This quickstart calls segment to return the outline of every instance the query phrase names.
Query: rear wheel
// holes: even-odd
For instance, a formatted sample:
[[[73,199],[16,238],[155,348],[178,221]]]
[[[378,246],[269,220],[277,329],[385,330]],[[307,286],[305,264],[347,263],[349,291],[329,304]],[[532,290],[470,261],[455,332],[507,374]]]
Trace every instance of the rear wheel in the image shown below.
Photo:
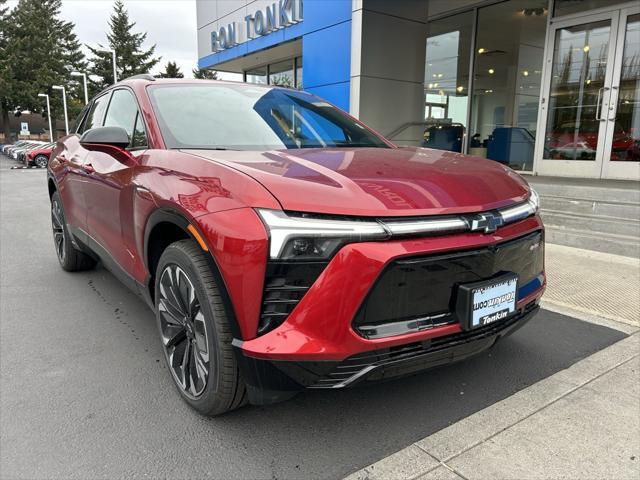
[[[186,402],[201,414],[212,416],[219,415],[235,409],[246,403],[246,393],[233,352],[231,343],[232,339],[227,315],[218,286],[212,274],[208,259],[196,243],[191,240],[182,240],[172,244],[163,252],[157,269],[155,291],[157,321],[167,364],[179,393]]]
[[[38,155],[34,158],[33,163],[34,165],[39,168],[46,168],[48,163],[48,157],[45,155]]]
[[[63,269],[67,271],[81,271],[90,269],[96,266],[96,261],[88,255],[74,247],[71,241],[66,224],[61,199],[58,192],[54,192],[51,199],[51,211],[52,227],[55,250],[60,264]]]

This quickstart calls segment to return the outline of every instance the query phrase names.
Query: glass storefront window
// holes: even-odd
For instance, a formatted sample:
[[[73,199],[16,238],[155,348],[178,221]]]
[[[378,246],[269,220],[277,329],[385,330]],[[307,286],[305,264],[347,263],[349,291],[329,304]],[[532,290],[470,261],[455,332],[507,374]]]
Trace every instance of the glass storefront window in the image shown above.
[[[245,81],[249,83],[264,84],[268,84],[267,70],[267,66],[258,68],[245,72]]]
[[[414,127],[421,130],[414,133],[422,135],[422,146],[439,149],[462,152],[467,120],[469,65],[473,19],[473,12],[466,12],[429,23],[426,44],[426,57],[424,90],[425,94],[425,125]]]
[[[290,88],[303,89],[302,76],[302,57],[298,57],[252,69],[244,73],[245,82],[249,83],[266,84]]]
[[[303,89],[303,82],[302,57],[298,57],[295,59],[296,83],[295,88],[299,89]]]
[[[470,154],[498,161],[519,170],[533,170],[533,165],[540,90],[542,81],[542,70],[547,19],[546,0],[515,0],[479,9],[476,40],[476,50],[474,54],[474,72],[469,149]]]
[[[292,88],[294,87],[294,60],[289,60],[269,65],[269,84],[271,85]]]
[[[545,138],[544,157],[550,159],[595,161],[600,133],[599,108],[602,92],[605,87],[607,60],[609,53],[610,19],[565,28],[561,28],[556,31],[555,45],[553,55],[552,73]]]
[[[617,105],[615,126],[613,136],[611,160],[616,161],[640,161],[640,14],[629,16],[626,29],[619,91]]]

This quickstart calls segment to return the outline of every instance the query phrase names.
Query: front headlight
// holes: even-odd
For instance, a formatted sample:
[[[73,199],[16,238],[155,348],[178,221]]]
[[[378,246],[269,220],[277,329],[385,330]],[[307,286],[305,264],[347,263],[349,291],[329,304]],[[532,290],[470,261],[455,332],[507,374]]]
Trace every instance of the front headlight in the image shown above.
[[[293,216],[279,210],[255,209],[266,226],[270,236],[270,258],[284,260],[325,260],[331,258],[338,249],[347,243],[371,240],[382,240],[388,238],[389,234],[381,224],[375,221],[366,221],[314,218],[301,215]]]
[[[536,212],[539,210],[540,206],[540,198],[537,192],[532,188],[530,188],[530,196],[528,200],[528,201],[534,208]]]

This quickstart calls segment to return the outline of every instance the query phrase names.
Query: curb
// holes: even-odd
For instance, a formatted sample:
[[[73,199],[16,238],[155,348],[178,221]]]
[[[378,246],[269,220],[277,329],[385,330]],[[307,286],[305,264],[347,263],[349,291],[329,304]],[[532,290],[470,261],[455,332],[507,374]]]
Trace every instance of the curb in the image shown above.
[[[640,332],[637,332],[557,373],[530,386],[501,401],[471,415],[377,462],[347,476],[344,480],[373,480],[445,478],[465,478],[446,463],[457,457],[577,390],[603,375],[635,358],[640,356]]]

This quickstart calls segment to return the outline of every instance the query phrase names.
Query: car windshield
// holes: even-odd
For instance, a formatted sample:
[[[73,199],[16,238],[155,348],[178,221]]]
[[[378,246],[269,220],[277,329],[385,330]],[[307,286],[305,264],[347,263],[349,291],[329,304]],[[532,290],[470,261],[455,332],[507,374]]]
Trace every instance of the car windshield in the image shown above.
[[[290,90],[242,85],[204,83],[200,85],[192,84],[155,85],[149,88],[152,103],[163,137],[168,148],[182,148],[252,150],[287,149],[331,147],[388,147],[383,140],[333,106],[310,94]]]

